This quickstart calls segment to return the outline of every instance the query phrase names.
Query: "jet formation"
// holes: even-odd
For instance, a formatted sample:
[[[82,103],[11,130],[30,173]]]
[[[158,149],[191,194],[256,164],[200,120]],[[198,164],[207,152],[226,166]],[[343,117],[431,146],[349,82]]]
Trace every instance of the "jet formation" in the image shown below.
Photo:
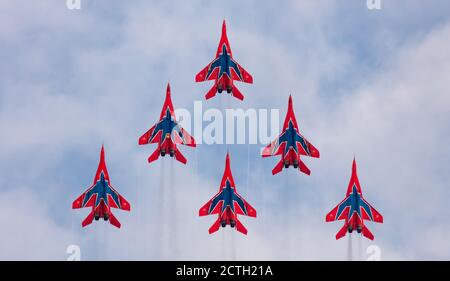
[[[320,158],[319,150],[304,137],[299,129],[293,107],[292,96],[289,96],[288,107],[281,134],[263,149],[262,157],[280,156],[280,160],[271,171],[274,176],[286,168],[292,167],[307,175],[312,174],[301,158],[306,156]],[[244,96],[235,85],[235,81],[253,84],[253,77],[233,57],[227,34],[225,19],[222,24],[222,31],[215,58],[195,76],[195,82],[214,81],[212,88],[206,93],[205,98],[210,99],[224,92],[237,99],[244,100]],[[167,155],[184,164],[188,162],[176,145],[196,146],[195,140],[177,121],[171,97],[171,89],[168,83],[165,98],[158,122],[140,137],[138,141],[138,145],[157,144],[156,150],[147,158],[149,163]],[[248,232],[238,218],[238,214],[256,218],[256,210],[237,192],[230,165],[230,157],[227,151],[224,173],[219,188],[219,192],[199,210],[199,216],[217,215],[217,219],[209,229],[210,234],[217,232],[222,227],[229,226],[244,234]],[[102,145],[99,165],[92,185],[72,203],[72,208],[91,208],[91,211],[81,224],[84,227],[101,218],[119,228],[121,224],[111,211],[113,207],[130,212],[130,204],[112,187],[106,166],[104,149]],[[336,239],[340,239],[348,233],[355,231],[372,240],[374,236],[365,225],[364,221],[383,222],[383,217],[363,197],[356,171],[356,161],[353,160],[352,172],[345,199],[326,215],[326,222],[341,220],[345,221],[343,226],[336,235]]]

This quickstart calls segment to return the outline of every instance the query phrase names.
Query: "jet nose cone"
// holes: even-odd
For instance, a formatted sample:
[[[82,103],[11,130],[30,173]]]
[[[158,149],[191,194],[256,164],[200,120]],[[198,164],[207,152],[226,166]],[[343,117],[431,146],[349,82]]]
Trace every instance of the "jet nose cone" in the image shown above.
[[[223,33],[226,33],[226,23],[225,19],[223,19],[222,30]]]

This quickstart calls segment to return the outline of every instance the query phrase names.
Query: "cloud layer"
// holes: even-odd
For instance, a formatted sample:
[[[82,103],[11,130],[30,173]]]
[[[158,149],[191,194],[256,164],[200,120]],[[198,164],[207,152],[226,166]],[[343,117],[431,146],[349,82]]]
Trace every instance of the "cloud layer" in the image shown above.
[[[367,224],[376,237],[373,243],[353,237],[354,248],[363,259],[367,245],[376,244],[382,251],[382,259],[449,259],[450,247],[447,237],[450,231],[447,182],[450,151],[446,143],[449,138],[450,37],[449,6],[441,1],[407,1],[383,2],[382,11],[368,11],[364,1],[315,1],[269,2],[249,1],[245,3],[192,2],[151,3],[147,1],[128,3],[105,1],[82,1],[82,10],[72,11],[54,1],[2,1],[0,5],[0,58],[0,125],[3,135],[0,151],[0,259],[65,259],[67,245],[80,245],[82,259],[287,259],[300,260],[347,259],[347,239],[335,242],[334,237],[341,223],[324,224],[324,215],[343,198],[350,174],[351,159],[356,155],[364,196],[386,217],[383,225]],[[205,107],[279,108],[284,116],[288,95],[292,94],[301,132],[321,151],[321,159],[305,159],[312,172],[310,178],[290,169],[274,177],[270,172],[276,160],[259,158],[259,145],[202,145],[194,149],[181,147],[189,162],[185,167],[166,159],[150,165],[145,162],[153,147],[137,147],[137,138],[155,122],[159,114],[166,83],[171,82],[175,107],[193,109],[193,100],[200,100],[210,85],[193,83],[195,74],[210,61],[216,49],[222,18],[227,19],[229,37],[234,56],[255,78],[255,85],[238,85],[246,97],[245,103],[220,97],[204,103]],[[133,204],[131,213],[115,211],[123,226],[119,231],[104,223],[96,223],[83,230],[80,224],[88,211],[71,211],[71,202],[92,182],[101,143],[105,143],[107,161],[112,183]],[[206,231],[215,219],[197,217],[198,208],[217,192],[227,149],[231,154],[232,166],[238,190],[258,211],[258,219],[241,218],[250,232],[247,238],[226,228],[210,236]]]

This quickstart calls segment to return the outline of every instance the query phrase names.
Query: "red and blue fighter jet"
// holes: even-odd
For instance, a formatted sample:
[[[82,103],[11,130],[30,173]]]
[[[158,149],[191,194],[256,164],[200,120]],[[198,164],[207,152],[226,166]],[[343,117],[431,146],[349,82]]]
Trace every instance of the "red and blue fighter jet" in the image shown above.
[[[218,218],[214,224],[210,227],[209,232],[211,234],[217,231],[222,226],[230,225],[232,228],[236,227],[236,230],[244,234],[247,234],[247,230],[238,219],[237,215],[244,215],[252,217],[256,217],[257,214],[255,209],[237,193],[233,177],[231,172],[229,156],[227,152],[225,169],[221,183],[219,192],[199,210],[199,216],[202,216],[218,214]]]
[[[353,159],[352,172],[345,199],[340,203],[330,212],[326,215],[326,222],[329,222],[339,220],[345,220],[345,224],[336,235],[336,241],[346,235],[347,232],[351,233],[355,230],[367,238],[373,241],[374,236],[364,224],[364,220],[375,221],[373,222],[383,223],[383,216],[369,204],[363,197],[361,187],[357,175],[357,169],[355,159]]]
[[[165,101],[160,116],[160,120],[144,134],[139,139],[139,145],[144,145],[152,143],[158,143],[157,149],[152,153],[148,159],[149,163],[158,159],[160,155],[164,157],[167,154],[184,164],[188,163],[186,159],[180,152],[176,145],[179,144],[195,147],[196,145],[194,138],[187,133],[177,122],[171,98],[170,90],[170,86],[168,83],[167,88]]]
[[[73,209],[88,207],[92,207],[92,210],[82,223],[82,228],[92,223],[93,219],[98,220],[102,217],[105,221],[109,221],[113,225],[120,228],[121,224],[113,214],[110,208],[118,208],[126,211],[130,211],[130,203],[118,193],[111,185],[106,165],[103,146],[101,147],[100,160],[98,167],[92,186],[75,200],[72,205]]]
[[[230,94],[240,100],[244,99],[243,95],[234,84],[234,80],[252,84],[253,83],[253,79],[251,75],[233,59],[232,53],[226,33],[226,24],[224,19],[222,27],[222,33],[215,59],[196,75],[195,80],[197,82],[201,82],[209,80],[214,80],[215,82],[213,87],[209,90],[205,96],[206,100],[215,96],[217,92],[220,93],[225,90]]]
[[[272,171],[273,176],[278,173],[285,167],[293,166],[296,170],[297,167],[302,172],[310,176],[310,169],[304,164],[300,158],[300,156],[308,156],[318,158],[320,157],[319,151],[304,137],[302,135],[299,131],[293,108],[292,97],[289,96],[288,110],[286,116],[283,127],[283,130],[279,137],[271,143],[263,150],[262,155],[264,157],[279,155],[281,155],[281,159]]]

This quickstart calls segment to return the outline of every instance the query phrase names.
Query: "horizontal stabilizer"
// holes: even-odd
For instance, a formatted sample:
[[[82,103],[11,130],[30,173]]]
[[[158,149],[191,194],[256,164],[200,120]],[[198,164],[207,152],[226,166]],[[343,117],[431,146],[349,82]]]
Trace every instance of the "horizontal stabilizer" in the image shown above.
[[[362,235],[371,240],[374,240],[374,236],[365,225],[364,225],[362,229]]]
[[[339,231],[336,235],[336,240],[337,240],[345,236],[346,235],[348,226],[346,222],[344,225]]]
[[[117,219],[112,213],[111,211],[110,213],[109,220],[110,224],[111,224],[117,227],[118,228],[122,227],[121,226],[120,222]]]
[[[178,149],[176,152],[175,150],[175,159],[184,164],[188,163],[187,162],[187,160]]]
[[[245,235],[247,235],[247,230],[244,226],[240,221],[236,219],[236,230],[244,234]]]
[[[274,175],[282,171],[283,167],[283,160],[282,158],[274,168],[273,167],[272,174]]]
[[[207,93],[205,96],[206,101],[207,100],[214,97],[216,95],[217,91],[217,87],[214,85]]]
[[[244,101],[244,97],[243,95],[238,89],[235,85],[232,90],[232,94],[231,92],[232,96],[233,96],[238,99],[242,101],[243,99]]]
[[[211,234],[219,230],[220,226],[220,216],[216,221],[209,229],[209,234]]]
[[[299,170],[307,175],[311,175],[309,174],[311,173],[309,168],[304,164],[304,162],[299,159]]]
[[[148,163],[150,163],[158,159],[160,154],[160,150],[158,149],[156,149],[150,156],[148,159]]]
[[[91,211],[88,216],[84,219],[82,223],[82,227],[84,227],[92,223],[92,222],[94,218],[94,211]]]

